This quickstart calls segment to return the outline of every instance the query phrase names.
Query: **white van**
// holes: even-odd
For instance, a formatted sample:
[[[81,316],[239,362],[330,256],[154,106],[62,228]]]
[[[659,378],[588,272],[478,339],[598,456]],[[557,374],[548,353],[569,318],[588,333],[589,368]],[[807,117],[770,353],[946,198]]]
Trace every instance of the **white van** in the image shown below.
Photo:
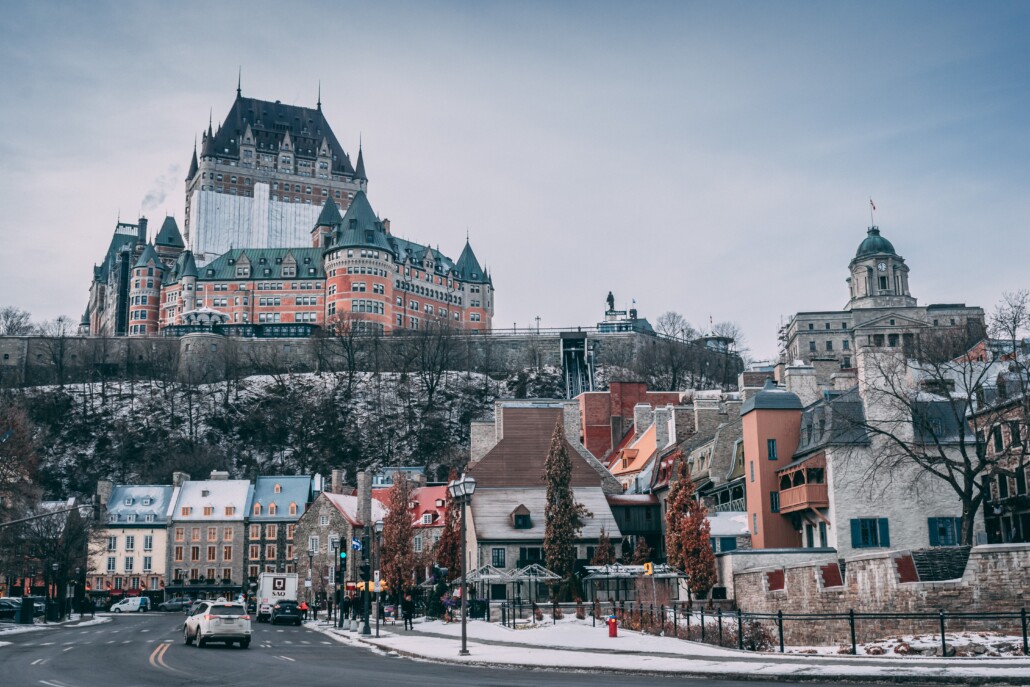
[[[110,611],[114,613],[131,612],[144,612],[150,609],[149,599],[145,597],[128,597],[112,605]]]

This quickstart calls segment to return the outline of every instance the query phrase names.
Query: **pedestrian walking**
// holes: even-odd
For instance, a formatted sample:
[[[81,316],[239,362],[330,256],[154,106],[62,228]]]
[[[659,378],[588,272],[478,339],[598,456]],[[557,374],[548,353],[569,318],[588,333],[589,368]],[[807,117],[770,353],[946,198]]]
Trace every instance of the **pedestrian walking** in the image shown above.
[[[342,628],[345,621],[349,621],[349,615],[351,607],[351,599],[349,595],[344,595],[341,602],[338,625]]]
[[[413,630],[414,603],[410,594],[406,594],[402,602],[401,607],[404,623],[404,630]]]
[[[308,610],[308,606],[306,602],[302,601],[298,607],[302,614],[302,618],[305,622],[307,620]]]

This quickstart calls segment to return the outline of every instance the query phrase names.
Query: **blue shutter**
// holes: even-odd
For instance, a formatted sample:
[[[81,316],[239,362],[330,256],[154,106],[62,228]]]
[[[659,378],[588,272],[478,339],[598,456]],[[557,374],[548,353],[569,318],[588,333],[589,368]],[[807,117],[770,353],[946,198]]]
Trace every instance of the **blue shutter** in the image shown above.
[[[930,546],[940,546],[937,518],[931,518],[928,518],[929,542]]]
[[[955,545],[962,545],[962,517],[957,517],[959,518],[954,518],[955,538]]]
[[[884,547],[890,547],[889,529],[887,517],[878,519],[879,535],[879,546]]]
[[[851,539],[853,548],[860,548],[864,546],[861,540],[860,521],[857,519],[851,519],[850,523],[851,527]]]

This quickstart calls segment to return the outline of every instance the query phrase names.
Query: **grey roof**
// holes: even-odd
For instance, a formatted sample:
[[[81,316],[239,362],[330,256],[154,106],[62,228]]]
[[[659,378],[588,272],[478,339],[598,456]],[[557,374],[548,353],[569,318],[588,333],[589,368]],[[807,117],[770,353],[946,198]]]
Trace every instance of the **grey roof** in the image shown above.
[[[168,216],[165,219],[157,235],[154,240],[155,245],[167,246],[184,249],[185,245],[174,217]]]
[[[861,445],[869,443],[869,437],[863,425],[865,421],[864,406],[858,392],[858,386],[843,393],[830,392],[824,395],[823,399],[806,408],[802,415],[799,444],[794,456],[802,457],[830,445]]]
[[[173,520],[198,522],[211,521],[243,521],[247,515],[246,508],[250,500],[252,486],[249,480],[234,480],[216,479],[214,480],[188,480],[181,486],[176,504],[171,516]],[[204,507],[212,507],[213,511],[212,515],[204,515]],[[233,515],[226,515],[225,508],[230,506],[234,508]],[[188,515],[183,515],[182,507],[192,508]]]
[[[176,283],[182,277],[187,266],[187,262],[192,256],[191,252],[185,251],[179,254],[169,269],[164,272],[162,279],[162,285],[168,285]]]
[[[747,399],[741,407],[740,413],[741,417],[754,410],[801,410],[803,407],[798,395],[777,386],[773,380],[767,379],[763,389]]]
[[[331,165],[333,174],[353,176],[355,172],[346,153],[333,132],[320,107],[315,109],[237,96],[229,112],[216,133],[212,133],[210,125],[203,142],[203,156],[238,158],[241,139],[249,125],[257,151],[278,151],[286,135],[290,136],[294,157],[312,160],[317,158],[320,145],[324,139],[328,143],[332,161]]]
[[[229,250],[200,269],[200,281],[236,280],[236,266],[245,256],[250,265],[250,279],[256,280],[273,279],[320,279],[325,277],[322,249],[318,248],[244,248]],[[283,266],[290,263],[291,259],[296,263],[296,276],[283,276]]]
[[[363,191],[358,191],[337,228],[330,237],[329,251],[351,247],[376,249],[395,254],[395,249],[391,244],[382,223],[376,215]]]
[[[140,268],[147,267],[149,262],[153,262],[155,266],[163,269],[164,266],[153,247],[150,243],[147,243],[144,249],[136,263],[134,268]]]
[[[912,402],[912,415],[914,438],[917,443],[934,444],[957,444],[963,439],[962,434],[965,429],[965,441],[970,442],[974,441],[969,428],[962,420],[966,417],[967,405],[963,399],[954,399],[942,398],[938,400],[916,401]]]
[[[856,259],[866,256],[880,254],[898,255],[897,254],[891,242],[881,236],[878,227],[873,226],[868,229],[866,238],[861,242],[856,253]]]
[[[365,168],[363,158],[363,151],[359,145],[359,152],[355,169],[354,178],[367,181],[367,177],[365,172]]]
[[[100,264],[94,267],[94,281],[105,282],[117,263],[119,255],[125,251],[134,251],[139,241],[137,233],[122,233],[127,229],[137,229],[138,225],[119,222],[116,226],[111,242]]]
[[[306,505],[311,499],[312,478],[306,476],[259,476],[256,480],[247,507],[249,521],[296,521],[304,512]],[[273,502],[276,506],[276,514],[268,515],[268,508]],[[291,503],[297,504],[297,512],[290,516],[289,507]],[[261,515],[255,515],[253,507],[255,503],[261,505]],[[280,492],[275,491],[276,484],[280,487]]]
[[[465,281],[487,283],[488,279],[477,258],[468,240],[455,266],[455,269],[461,279]]]
[[[479,488],[471,501],[472,517],[478,541],[543,541],[545,529],[546,486],[527,488]],[[592,514],[585,519],[579,540],[597,540],[603,526],[608,535],[615,538],[622,538],[602,487],[573,487],[574,498]],[[532,527],[527,529],[514,529],[510,514],[520,505],[525,506],[530,512]]]
[[[152,526],[166,523],[166,514],[174,489],[169,485],[118,485],[113,488],[107,507],[109,524],[136,524]],[[147,516],[152,516],[152,522],[147,522]],[[130,523],[129,516],[134,516],[134,522]]]
[[[185,258],[183,262],[183,269],[180,277],[198,277],[198,271],[194,257],[191,251],[184,252]]]
[[[195,177],[195,176],[199,170],[196,142],[194,148],[194,149],[188,173],[186,179],[188,181]]]

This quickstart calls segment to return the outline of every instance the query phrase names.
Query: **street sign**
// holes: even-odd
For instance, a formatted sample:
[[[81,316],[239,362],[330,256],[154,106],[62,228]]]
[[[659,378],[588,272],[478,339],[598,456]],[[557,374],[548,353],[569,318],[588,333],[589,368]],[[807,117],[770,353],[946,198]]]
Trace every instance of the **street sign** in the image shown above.
[[[304,586],[308,588],[312,587],[312,583],[311,580],[305,580],[304,582]]]
[[[352,543],[351,546],[354,551],[362,551],[362,543],[360,539],[352,539]]]
[[[375,569],[374,574],[374,592],[381,592],[380,586],[381,588],[380,581],[380,571]]]

